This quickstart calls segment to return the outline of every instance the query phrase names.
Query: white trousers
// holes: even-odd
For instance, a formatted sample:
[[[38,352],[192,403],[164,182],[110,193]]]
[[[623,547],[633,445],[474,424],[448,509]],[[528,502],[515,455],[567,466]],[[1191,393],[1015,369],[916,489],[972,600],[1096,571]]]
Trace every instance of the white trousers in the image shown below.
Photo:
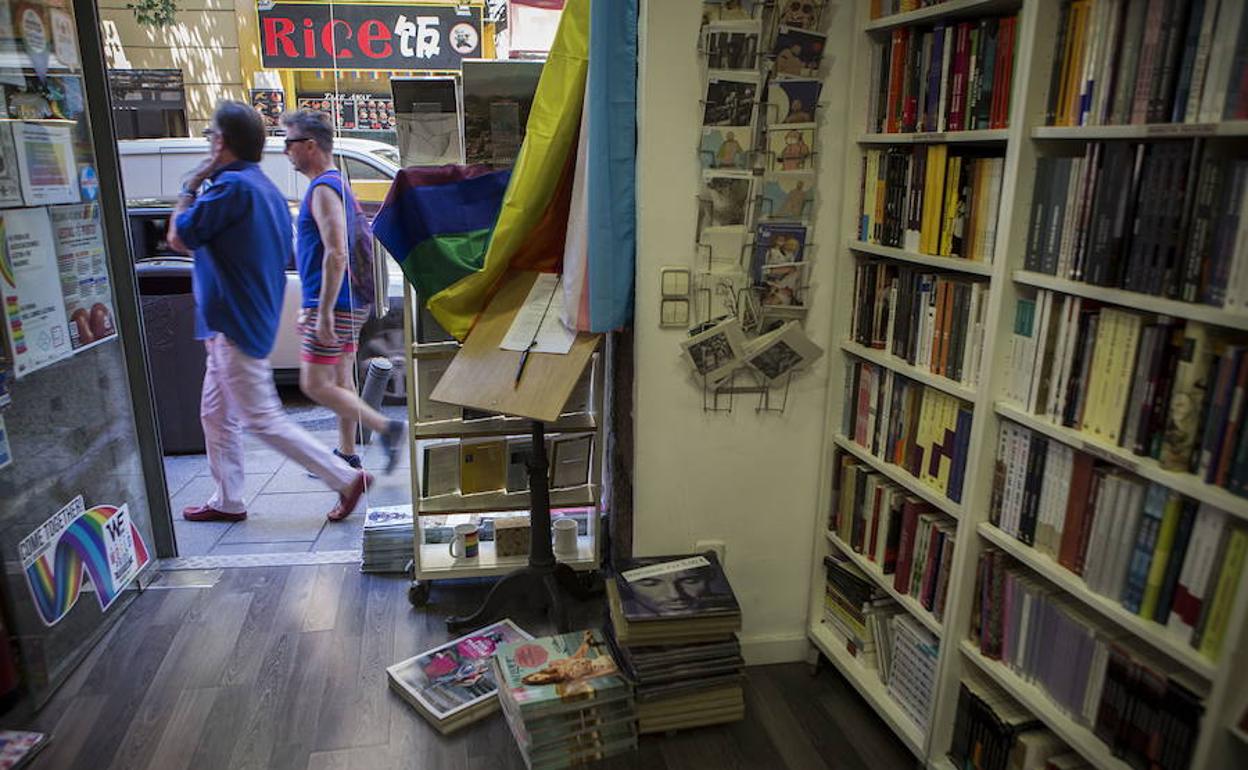
[[[205,436],[209,468],[217,488],[207,504],[212,508],[227,513],[244,512],[244,449],[242,435],[244,429],[256,435],[266,444],[314,473],[336,491],[344,492],[359,474],[286,415],[274,385],[269,360],[252,358],[241,351],[223,335],[219,334],[205,341],[207,355],[201,402],[201,422]]]

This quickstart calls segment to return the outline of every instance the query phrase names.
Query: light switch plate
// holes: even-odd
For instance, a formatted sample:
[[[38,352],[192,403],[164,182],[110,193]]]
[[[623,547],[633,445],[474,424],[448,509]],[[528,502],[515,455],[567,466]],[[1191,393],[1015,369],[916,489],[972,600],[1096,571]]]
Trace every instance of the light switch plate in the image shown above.
[[[678,298],[688,298],[690,291],[690,269],[670,267],[661,269],[661,295],[663,299]]]

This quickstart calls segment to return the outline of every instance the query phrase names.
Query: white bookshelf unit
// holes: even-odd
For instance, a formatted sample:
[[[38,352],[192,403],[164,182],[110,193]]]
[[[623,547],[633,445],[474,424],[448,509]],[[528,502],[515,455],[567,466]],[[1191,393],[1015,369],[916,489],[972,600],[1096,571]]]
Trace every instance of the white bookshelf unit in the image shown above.
[[[405,286],[405,308],[406,372],[408,387],[410,469],[413,510],[414,583],[409,595],[417,605],[427,598],[431,581],[463,578],[500,577],[528,563],[528,554],[499,556],[493,541],[481,541],[478,555],[471,558],[453,557],[446,542],[426,542],[426,522],[432,517],[444,517],[446,526],[490,514],[528,514],[531,500],[527,491],[508,492],[504,489],[467,494],[457,492],[425,497],[422,490],[423,449],[431,443],[491,438],[528,440],[530,428],[528,420],[500,415],[473,419],[429,419],[421,417],[422,400],[433,386],[420,376],[421,362],[454,357],[459,345],[454,342],[417,343],[414,324],[414,297],[410,286]],[[597,507],[600,500],[601,455],[604,444],[602,426],[603,364],[596,353],[588,374],[588,392],[585,405],[569,404],[571,410],[545,426],[548,449],[556,437],[590,434],[594,436],[587,484],[549,489],[551,511],[587,509],[584,531],[579,536],[576,556],[556,554],[557,559],[578,571],[596,570],[601,564],[601,523]]]
[[[1248,767],[1248,745],[1235,728],[1248,704],[1243,685],[1248,652],[1248,569],[1241,578],[1219,660],[1210,660],[1158,624],[1129,612],[1116,600],[1091,591],[1080,576],[989,523],[1000,424],[1013,422],[1193,499],[1226,510],[1233,524],[1248,519],[1248,500],[1193,475],[1165,470],[1155,461],[1028,412],[1007,399],[1009,351],[1016,300],[1042,289],[1148,313],[1196,321],[1229,330],[1248,331],[1248,316],[1213,307],[1072,281],[1023,269],[1038,158],[1083,153],[1082,143],[1204,137],[1206,141],[1233,142],[1248,135],[1248,121],[1075,127],[1045,126],[1045,113],[1060,23],[1057,0],[953,0],[911,12],[871,20],[869,0],[855,0],[849,83],[825,81],[825,88],[847,88],[849,110],[824,120],[845,122],[824,133],[842,138],[839,147],[826,143],[823,150],[845,152],[844,179],[819,179],[822,185],[843,185],[839,248],[829,252],[836,261],[832,327],[822,479],[812,535],[814,546],[808,634],[811,643],[836,667],[925,767],[953,770],[949,756],[961,679],[972,671],[1004,688],[1097,770],[1125,770],[1129,766],[1087,727],[1062,712],[1047,693],[1002,662],[985,657],[970,636],[978,559],[988,547],[1006,553],[1014,567],[1064,596],[1099,625],[1202,684],[1204,711],[1190,764],[1193,770]],[[900,27],[1017,14],[1008,128],[978,131],[896,134],[867,132],[874,47]],[[861,162],[867,150],[918,144],[946,144],[978,153],[1005,156],[994,251],[989,262],[936,256],[858,241]],[[917,368],[888,351],[866,347],[852,340],[855,267],[865,260],[881,260],[989,282],[990,292],[978,385],[971,387]],[[912,597],[899,593],[874,562],[854,551],[829,528],[829,514],[837,505],[834,479],[846,454],[956,520],[956,541],[942,622]],[[887,463],[846,435],[846,375],[856,361],[866,361],[968,403],[974,411],[961,502],[957,504],[898,466]],[[846,650],[846,642],[824,623],[825,555],[841,552],[940,641],[936,686],[925,733],[890,694],[877,672]]]

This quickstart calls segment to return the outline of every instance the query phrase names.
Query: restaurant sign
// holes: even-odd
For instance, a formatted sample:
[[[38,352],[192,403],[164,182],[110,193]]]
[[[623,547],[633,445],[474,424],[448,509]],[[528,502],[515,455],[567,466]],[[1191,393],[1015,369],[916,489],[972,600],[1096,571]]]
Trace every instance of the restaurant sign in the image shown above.
[[[406,5],[277,2],[262,5],[258,11],[263,66],[274,69],[457,70],[463,58],[481,58],[481,7],[412,4]]]

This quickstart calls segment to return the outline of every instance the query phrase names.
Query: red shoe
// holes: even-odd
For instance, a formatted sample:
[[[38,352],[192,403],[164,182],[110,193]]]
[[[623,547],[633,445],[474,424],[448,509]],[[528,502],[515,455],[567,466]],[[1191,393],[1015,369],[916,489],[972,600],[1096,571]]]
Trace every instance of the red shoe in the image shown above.
[[[374,482],[374,475],[361,471],[345,492],[340,493],[339,501],[327,515],[328,520],[336,522],[347,518],[354,510],[368,486]]]
[[[196,522],[220,521],[236,522],[246,520],[247,512],[230,513],[217,510],[207,505],[200,506],[190,506],[183,509],[182,515],[185,520]]]

